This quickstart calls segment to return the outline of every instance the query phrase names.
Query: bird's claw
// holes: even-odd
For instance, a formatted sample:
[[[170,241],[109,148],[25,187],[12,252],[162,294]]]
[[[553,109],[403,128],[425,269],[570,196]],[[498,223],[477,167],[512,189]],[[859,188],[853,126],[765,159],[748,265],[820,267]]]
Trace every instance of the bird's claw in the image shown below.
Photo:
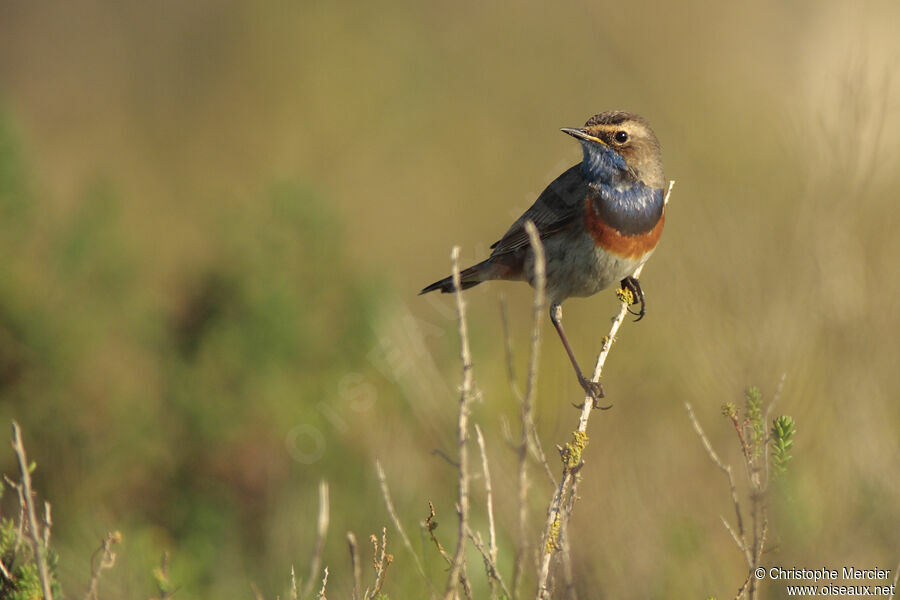
[[[631,276],[628,276],[621,281],[621,285],[622,289],[627,290],[631,293],[633,300],[630,304],[640,304],[640,309],[637,311],[632,310],[630,306],[626,308],[630,314],[637,316],[635,322],[639,321],[644,317],[646,312],[645,307],[645,297],[638,279]]]
[[[582,377],[580,377],[579,382],[586,393],[592,400],[592,407],[596,409],[607,410],[612,407],[612,405],[604,406],[600,405],[599,400],[605,396],[602,386],[599,382],[592,381]],[[577,405],[573,403],[573,405],[581,411],[584,407],[584,403]]]

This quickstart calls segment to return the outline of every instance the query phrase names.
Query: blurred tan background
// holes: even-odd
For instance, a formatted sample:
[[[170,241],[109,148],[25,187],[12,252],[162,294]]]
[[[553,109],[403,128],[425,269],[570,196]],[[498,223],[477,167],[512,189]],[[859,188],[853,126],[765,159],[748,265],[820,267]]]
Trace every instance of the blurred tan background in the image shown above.
[[[741,558],[718,519],[731,513],[727,485],[703,452],[682,407],[689,400],[722,456],[737,466],[740,451],[718,407],[756,384],[770,400],[783,373],[786,379],[777,410],[797,419],[795,458],[769,498],[772,551],[764,561],[772,566],[894,568],[900,555],[900,235],[900,159],[899,4],[875,1],[856,8],[842,2],[672,3],[503,3],[149,2],[121,4],[12,1],[0,9],[0,417],[19,419],[37,466],[37,486],[54,507],[61,577],[67,595],[80,595],[89,577],[89,556],[106,530],[123,530],[118,566],[103,578],[110,597],[149,597],[160,552],[169,550],[180,597],[244,598],[252,581],[268,597],[285,594],[291,564],[303,575],[313,547],[317,481],[331,483],[332,527],[325,554],[335,598],[349,594],[344,532],[353,529],[361,540],[390,524],[374,479],[373,459],[383,460],[398,508],[436,583],[444,584],[441,561],[417,534],[429,500],[435,502],[446,546],[452,542],[455,471],[431,450],[452,451],[459,347],[449,298],[415,296],[422,286],[448,273],[450,247],[459,243],[465,262],[477,260],[558,172],[580,160],[580,148],[558,128],[579,125],[597,111],[625,108],[647,117],[662,142],[667,175],[676,180],[662,243],[642,275],[650,314],[639,324],[626,324],[608,363],[603,383],[615,409],[595,416],[572,534],[579,598],[731,597],[746,575]],[[507,381],[497,297],[507,297],[518,375],[524,374],[530,295],[528,286],[491,283],[468,292],[476,381],[484,396],[473,417],[486,432],[498,493],[502,568],[511,569],[515,528],[513,455],[500,432],[518,414]],[[539,373],[538,427],[549,454],[574,429],[579,389],[556,337],[546,336]],[[613,292],[565,304],[567,326],[582,364],[593,361],[617,305]],[[421,597],[423,587],[391,527],[394,557],[386,591],[392,598]],[[537,537],[550,489],[534,467],[532,534]],[[763,595],[783,597],[783,587],[769,585]]]

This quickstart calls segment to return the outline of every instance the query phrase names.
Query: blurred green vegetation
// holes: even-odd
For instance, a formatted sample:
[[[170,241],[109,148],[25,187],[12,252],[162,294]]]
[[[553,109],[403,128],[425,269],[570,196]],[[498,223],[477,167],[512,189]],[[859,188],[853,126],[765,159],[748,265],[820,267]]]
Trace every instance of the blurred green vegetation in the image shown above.
[[[748,382],[770,399],[783,372],[787,376],[777,410],[802,423],[787,473],[772,485],[772,565],[893,567],[900,542],[900,402],[900,311],[900,237],[898,112],[896,2],[877,0],[864,9],[840,2],[685,3],[525,3],[312,2],[72,3],[9,1],[0,5],[0,423],[18,418],[37,469],[36,487],[53,505],[60,580],[68,595],[77,595],[90,578],[90,554],[108,530],[123,531],[116,568],[103,574],[101,597],[148,597],[162,551],[171,551],[171,583],[188,597],[247,598],[251,581],[268,597],[285,594],[291,563],[307,582],[320,479],[331,484],[332,525],[324,556],[334,597],[348,594],[347,529],[363,541],[389,523],[372,469],[373,458],[382,459],[397,507],[435,583],[444,580],[442,561],[417,533],[430,499],[437,509],[440,540],[452,543],[455,475],[434,449],[452,453],[458,364],[453,305],[443,296],[414,297],[421,286],[447,273],[449,248],[460,243],[463,260],[476,260],[555,175],[581,158],[577,145],[557,131],[609,108],[644,114],[662,141],[667,175],[677,180],[661,245],[643,273],[649,318],[623,328],[603,378],[614,408],[593,419],[573,525],[574,575],[581,597],[729,596],[744,579],[742,560],[717,517],[732,510],[720,473],[710,466],[682,410],[689,399],[722,458],[737,465],[741,454],[718,413],[722,402],[739,401]],[[497,295],[507,295],[516,367],[524,372],[531,292],[524,286],[496,284],[468,291],[476,382],[485,399],[472,413],[485,432],[495,483],[501,568],[510,573],[515,537],[515,459],[502,432],[518,411],[507,385]],[[556,340],[548,337],[542,351],[537,406],[538,429],[548,451],[570,439],[578,388]],[[581,362],[597,352],[616,302],[612,292],[566,303],[566,322]],[[421,596],[421,580],[389,527],[389,551],[396,555],[384,590],[393,598]],[[529,532],[536,537],[550,489],[535,468]],[[0,471],[11,472],[12,458],[0,452]],[[476,480],[473,503],[484,501]]]
[[[120,520],[132,544],[144,540],[160,552],[170,546],[179,549],[172,569],[188,589],[233,589],[267,573],[266,564],[277,558],[282,563],[269,574],[284,577],[290,561],[269,554],[271,503],[288,496],[302,502],[311,481],[301,471],[292,474],[290,457],[283,451],[289,424],[302,423],[321,428],[328,426],[314,400],[331,395],[330,382],[361,363],[370,344],[380,293],[377,283],[356,274],[341,253],[340,230],[335,219],[307,186],[293,182],[275,184],[246,210],[237,209],[214,223],[216,244],[207,262],[187,266],[168,294],[165,305],[148,305],[139,295],[143,268],[117,218],[123,199],[110,182],[87,185],[73,214],[53,222],[35,217],[48,209],[40,194],[31,193],[24,161],[4,114],[0,131],[0,203],[4,216],[0,236],[7,247],[0,277],[0,388],[3,419],[14,416],[26,424],[34,440],[33,456],[44,466],[37,479],[45,497],[54,500],[56,520],[62,524],[86,517],[97,502]],[[347,446],[344,454],[321,457],[324,470],[348,463],[367,464],[365,453]]]

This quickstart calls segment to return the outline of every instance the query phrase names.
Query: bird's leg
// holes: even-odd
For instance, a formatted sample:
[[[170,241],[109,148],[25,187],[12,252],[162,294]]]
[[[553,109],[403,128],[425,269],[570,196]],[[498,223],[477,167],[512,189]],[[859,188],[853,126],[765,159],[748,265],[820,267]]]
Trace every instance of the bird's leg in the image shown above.
[[[631,276],[627,276],[621,282],[621,288],[627,290],[632,293],[633,300],[632,304],[640,304],[640,308],[638,312],[632,311],[630,307],[628,309],[629,313],[637,316],[636,322],[641,320],[645,315],[645,297],[638,279]]]
[[[585,391],[593,400],[594,408],[601,408],[598,404],[599,399],[604,397],[603,389],[600,383],[589,380],[585,378],[575,357],[561,323],[562,313],[561,304],[555,303],[550,306],[550,318],[559,336],[571,362],[575,370],[579,383]]]

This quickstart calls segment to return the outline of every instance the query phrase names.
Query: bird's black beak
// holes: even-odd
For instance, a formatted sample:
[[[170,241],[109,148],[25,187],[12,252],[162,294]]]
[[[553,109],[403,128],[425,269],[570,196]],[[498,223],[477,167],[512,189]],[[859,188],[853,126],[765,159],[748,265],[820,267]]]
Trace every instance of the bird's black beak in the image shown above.
[[[561,131],[574,137],[580,140],[593,142],[601,144],[605,146],[607,145],[603,140],[587,133],[584,129],[568,128],[562,128]]]

